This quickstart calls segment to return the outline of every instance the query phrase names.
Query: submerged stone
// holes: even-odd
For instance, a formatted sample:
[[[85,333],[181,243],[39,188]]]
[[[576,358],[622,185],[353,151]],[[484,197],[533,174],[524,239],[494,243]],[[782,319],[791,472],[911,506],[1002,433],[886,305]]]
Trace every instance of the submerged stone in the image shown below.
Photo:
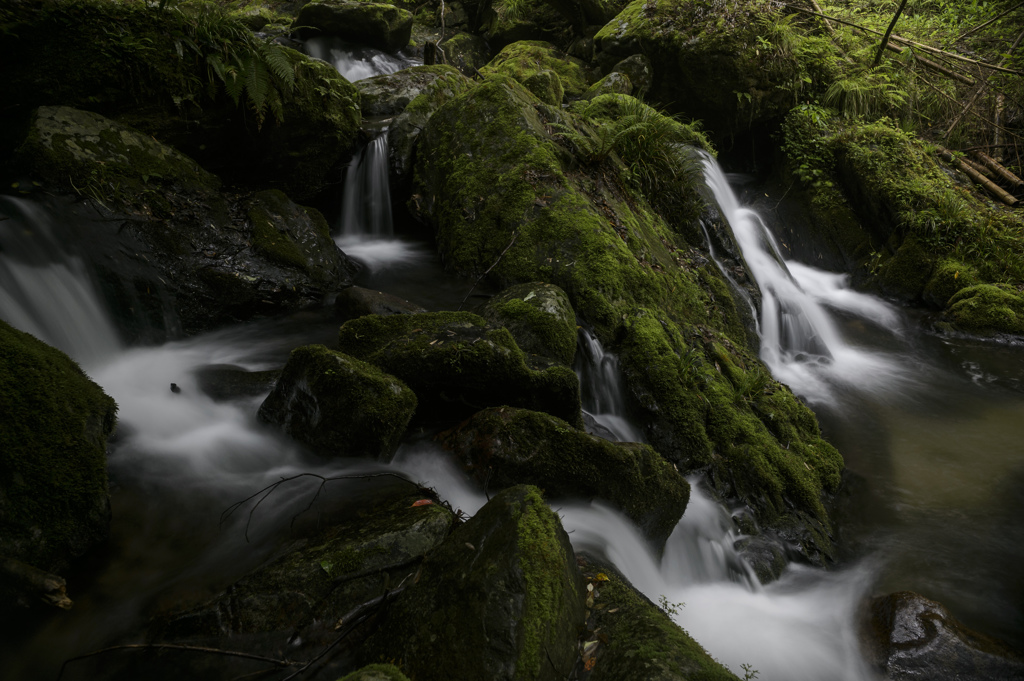
[[[577,628],[583,624],[584,590],[569,541],[557,517],[544,502],[536,488],[521,485],[499,493],[427,557],[418,578],[394,603],[376,634],[367,643],[365,658],[395,660],[410,677],[423,681],[466,679],[555,681],[565,678],[577,656]]]
[[[289,434],[323,456],[357,456],[388,460],[392,457],[416,408],[417,398],[402,381],[381,371],[372,365],[319,345],[299,347],[292,352],[274,389],[260,407],[259,416],[261,420],[281,426]]]
[[[393,295],[356,286],[352,286],[342,290],[335,300],[335,309],[336,317],[343,322],[366,315],[420,314],[427,311],[422,307]]]
[[[260,371],[251,371],[238,366],[227,364],[214,364],[201,367],[195,370],[198,387],[202,392],[215,401],[227,401],[262,396],[271,391],[281,375],[280,369]]]
[[[689,499],[689,485],[676,469],[649,446],[637,443],[610,442],[575,429],[563,421],[547,414],[505,407],[483,410],[454,429],[438,436],[447,449],[452,450],[473,478],[486,489],[497,489],[521,483],[539,486],[549,498],[580,498],[606,501],[617,507],[638,526],[656,546],[662,546],[681,518]]]
[[[527,365],[525,356],[507,329],[491,327],[482,317],[466,312],[440,312],[412,315],[366,316],[346,322],[339,331],[340,350],[375,365],[405,382],[418,395],[420,415],[431,417],[456,418],[486,407],[505,404],[544,411],[576,424],[581,424],[579,381],[569,367],[556,365],[536,370]]]
[[[110,511],[106,458],[106,440],[114,430],[117,405],[66,354],[0,320],[0,435],[0,558],[11,559],[46,573],[61,573],[105,539],[109,533]],[[30,596],[13,580],[11,571],[0,568],[0,609],[36,603],[34,594]]]

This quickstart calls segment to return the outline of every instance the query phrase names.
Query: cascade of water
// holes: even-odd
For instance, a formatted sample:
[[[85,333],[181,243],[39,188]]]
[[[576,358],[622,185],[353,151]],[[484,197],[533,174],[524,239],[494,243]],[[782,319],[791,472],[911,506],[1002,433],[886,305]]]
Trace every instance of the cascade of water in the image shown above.
[[[81,260],[65,252],[60,237],[60,224],[45,210],[36,204],[26,200],[6,196],[0,198],[0,224],[0,317],[17,327],[64,351],[80,362],[90,362],[119,348],[120,341]]]
[[[379,75],[389,74],[419,63],[415,60],[404,58],[373,48],[347,43],[331,36],[318,36],[304,42],[304,48],[310,56],[332,64],[347,81],[353,82]]]
[[[760,323],[761,357],[776,378],[786,383],[810,401],[828,403],[833,401],[832,384],[884,389],[900,377],[897,363],[876,353],[865,352],[846,343],[839,332],[827,308],[839,309],[862,318],[897,334],[900,328],[900,317],[892,307],[878,299],[849,289],[846,276],[821,271],[798,263],[785,261],[773,236],[757,213],[740,205],[723,172],[712,157],[703,155],[706,181],[730,226],[762,295]]]
[[[341,216],[338,230],[344,239],[358,237],[376,239],[385,239],[393,236],[393,224],[390,195],[387,134],[386,130],[352,159],[345,171]]]
[[[581,328],[578,333],[576,358],[574,369],[579,378],[584,414],[592,432],[608,439],[625,442],[644,442],[642,432],[626,418],[626,411],[621,384],[618,357],[605,351],[599,340],[588,331]]]

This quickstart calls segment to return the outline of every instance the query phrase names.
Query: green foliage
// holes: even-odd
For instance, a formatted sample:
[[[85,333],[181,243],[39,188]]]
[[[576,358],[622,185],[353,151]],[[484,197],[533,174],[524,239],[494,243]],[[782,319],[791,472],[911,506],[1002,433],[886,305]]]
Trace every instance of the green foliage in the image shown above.
[[[834,108],[847,117],[865,117],[872,118],[901,111],[907,102],[907,93],[895,84],[889,74],[883,69],[877,69],[848,73],[832,82],[825,95],[824,100],[825,105]]]
[[[206,65],[206,86],[208,95],[213,98],[221,87],[236,106],[246,102],[256,116],[257,125],[261,127],[269,111],[278,122],[284,118],[282,94],[291,92],[295,86],[295,66],[285,47],[261,40],[220,7],[211,3],[190,3],[177,5],[167,10],[176,15],[184,32],[175,39],[175,49],[182,58],[187,51]]]

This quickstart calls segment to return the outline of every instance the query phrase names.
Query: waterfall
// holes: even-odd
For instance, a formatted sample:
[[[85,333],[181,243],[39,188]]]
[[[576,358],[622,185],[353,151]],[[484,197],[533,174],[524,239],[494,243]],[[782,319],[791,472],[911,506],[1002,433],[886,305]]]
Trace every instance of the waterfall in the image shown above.
[[[774,237],[756,211],[741,206],[717,162],[706,153],[703,157],[706,181],[729,224],[751,273],[761,290],[762,297],[759,329],[761,337],[761,357],[775,378],[787,384],[812,403],[833,403],[835,385],[865,389],[885,389],[906,378],[895,361],[876,352],[864,351],[847,343],[839,332],[829,309],[856,316],[894,334],[900,334],[900,317],[893,307],[878,299],[849,289],[847,276],[826,272],[784,259]]]
[[[79,362],[91,362],[120,348],[120,341],[82,260],[64,250],[66,239],[59,221],[43,208],[27,200],[6,196],[0,198],[0,317],[12,325],[64,351]]]
[[[332,64],[347,81],[353,82],[379,75],[389,74],[420,63],[414,60],[390,54],[374,48],[347,43],[335,37],[329,36],[318,36],[304,42],[304,49],[310,56]]]
[[[576,359],[573,367],[579,379],[584,416],[590,432],[610,440],[626,442],[643,442],[643,436],[639,429],[627,420],[625,403],[621,384],[618,357],[605,351],[599,340],[588,331],[581,328],[578,333]]]
[[[343,190],[342,209],[338,230],[343,238],[360,237],[374,239],[385,239],[393,236],[393,223],[390,194],[387,133],[386,128],[382,133],[353,158],[345,170]]]

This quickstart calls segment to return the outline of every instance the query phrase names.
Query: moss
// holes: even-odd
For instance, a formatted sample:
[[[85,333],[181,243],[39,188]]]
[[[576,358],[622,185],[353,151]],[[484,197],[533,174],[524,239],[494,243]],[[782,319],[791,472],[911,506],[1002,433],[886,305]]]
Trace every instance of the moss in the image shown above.
[[[392,456],[417,406],[416,396],[401,380],[380,370],[375,366],[319,345],[299,347],[292,352],[274,389],[261,406],[259,416],[264,421],[281,425],[290,435],[324,455],[368,456],[387,459]]]
[[[372,664],[364,667],[343,677],[340,681],[410,681],[397,667],[390,664]]]
[[[641,594],[610,566],[588,558],[583,570],[586,578],[594,587],[593,595],[595,604],[588,625],[589,640],[598,642],[593,657],[591,680],[596,681],[651,681],[665,679],[685,679],[689,681],[738,681],[736,677],[707,653],[688,633],[673,622],[670,617]]]
[[[297,207],[279,190],[267,190],[256,195],[248,209],[248,217],[252,227],[253,248],[263,254],[270,260],[284,266],[290,266],[314,274],[323,271],[311,265],[320,253],[326,240],[330,240],[330,230],[326,221],[318,211]],[[304,211],[313,223],[313,234],[304,234],[306,239],[296,243],[296,237],[304,233],[290,229],[288,218],[298,210]]]
[[[489,327],[483,318],[469,313],[445,312],[380,317],[366,316],[346,322],[338,333],[341,350],[362,358],[403,379],[416,393],[421,405],[420,414],[450,418],[488,406],[508,404],[546,411],[577,425],[581,424],[579,381],[571,369],[557,365],[535,370],[527,366],[524,354],[506,329]]]
[[[455,429],[438,436],[446,447],[454,451],[474,478],[492,490],[523,483],[541,487],[549,497],[599,499],[619,507],[657,546],[663,544],[677,524],[689,500],[689,486],[677,470],[648,445],[633,443],[613,443],[577,430],[564,421],[546,414],[508,407],[496,407],[479,412]]]
[[[976,269],[959,260],[951,258],[947,258],[937,263],[924,290],[924,298],[929,305],[939,309],[945,308],[952,297],[962,290],[981,283]]]
[[[0,553],[50,572],[61,571],[106,536],[109,520],[106,462],[106,438],[113,430],[117,405],[63,353],[0,321],[0,413],[4,414],[0,426]]]
[[[482,76],[506,75],[520,82],[540,98],[550,104],[561,104],[561,96],[553,101],[540,96],[538,90],[548,93],[563,89],[565,95],[572,98],[580,97],[590,85],[583,64],[580,60],[567,56],[551,44],[541,41],[520,41],[506,46],[480,72]],[[555,75],[541,75],[550,72]]]
[[[1021,291],[1004,285],[979,284],[962,289],[950,299],[945,315],[957,328],[972,333],[987,335],[998,333],[1024,334],[1024,296]]]
[[[481,313],[494,324],[507,327],[521,349],[571,365],[575,354],[576,346],[576,316],[564,291],[555,286],[539,282],[514,286],[504,290],[482,308]]]

